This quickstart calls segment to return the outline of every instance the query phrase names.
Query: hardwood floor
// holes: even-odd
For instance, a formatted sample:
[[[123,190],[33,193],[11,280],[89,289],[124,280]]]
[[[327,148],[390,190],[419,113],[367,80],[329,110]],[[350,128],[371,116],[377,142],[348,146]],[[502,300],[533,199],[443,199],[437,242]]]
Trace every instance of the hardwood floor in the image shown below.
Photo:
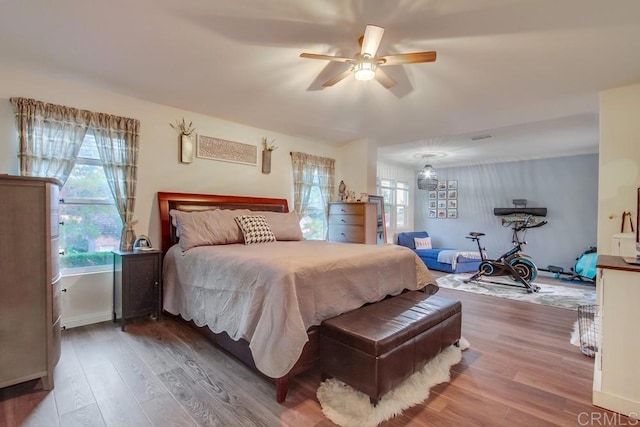
[[[0,390],[0,426],[219,426],[260,425],[269,426],[333,426],[323,415],[314,393],[320,382],[318,371],[312,371],[292,381],[285,405],[276,404],[274,386],[204,340],[196,333],[173,319],[165,317],[159,321],[143,319],[131,323],[126,332],[109,322],[63,331],[62,357],[55,371],[55,389],[49,393],[35,389],[34,381]],[[432,387],[430,399],[385,424],[389,426],[509,426],[584,425],[593,413],[607,412],[590,405],[593,361],[568,342],[576,315],[574,311],[473,294],[441,288],[440,295],[458,299],[463,302],[463,335],[472,345],[463,355],[463,361],[452,368],[451,382]]]

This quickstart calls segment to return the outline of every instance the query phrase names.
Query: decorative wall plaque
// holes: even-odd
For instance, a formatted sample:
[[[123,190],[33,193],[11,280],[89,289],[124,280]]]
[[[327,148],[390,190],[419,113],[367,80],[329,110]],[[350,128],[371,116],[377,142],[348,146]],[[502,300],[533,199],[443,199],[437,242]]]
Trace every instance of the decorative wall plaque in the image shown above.
[[[200,135],[198,134],[196,156],[202,158],[250,165],[257,166],[257,146]]]

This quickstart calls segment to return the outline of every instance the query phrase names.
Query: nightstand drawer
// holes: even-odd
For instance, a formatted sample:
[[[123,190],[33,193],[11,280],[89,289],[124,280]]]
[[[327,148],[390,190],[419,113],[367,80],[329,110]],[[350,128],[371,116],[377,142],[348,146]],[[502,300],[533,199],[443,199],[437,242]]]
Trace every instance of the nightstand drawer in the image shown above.
[[[360,226],[352,225],[335,225],[329,227],[329,241],[338,242],[347,242],[360,243],[364,241],[365,237],[365,231],[364,227]]]
[[[365,204],[361,203],[334,203],[329,205],[329,215],[340,215],[342,214],[347,215],[364,215],[365,211]]]
[[[364,225],[364,215],[345,215],[337,214],[329,216],[329,225]]]

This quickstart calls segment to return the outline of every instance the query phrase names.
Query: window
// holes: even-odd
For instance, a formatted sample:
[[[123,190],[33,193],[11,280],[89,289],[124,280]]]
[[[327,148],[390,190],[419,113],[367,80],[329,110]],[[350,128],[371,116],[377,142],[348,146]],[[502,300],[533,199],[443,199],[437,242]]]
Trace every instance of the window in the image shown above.
[[[62,251],[61,266],[63,270],[82,268],[99,269],[112,265],[112,250],[119,248],[122,222],[114,202],[98,152],[94,136],[89,129],[86,135],[73,168],[60,193],[61,202],[60,206],[61,232],[60,247]]]
[[[306,208],[304,217],[300,221],[302,232],[305,239],[310,240],[324,240],[326,235],[327,227],[325,211],[326,204],[321,191],[317,171],[313,178],[313,183],[310,191],[309,202]]]
[[[401,182],[387,179],[379,179],[377,185],[379,194],[383,196],[385,204],[385,219],[387,227],[393,235],[396,231],[406,230],[408,226],[409,194],[409,184],[405,182]]]

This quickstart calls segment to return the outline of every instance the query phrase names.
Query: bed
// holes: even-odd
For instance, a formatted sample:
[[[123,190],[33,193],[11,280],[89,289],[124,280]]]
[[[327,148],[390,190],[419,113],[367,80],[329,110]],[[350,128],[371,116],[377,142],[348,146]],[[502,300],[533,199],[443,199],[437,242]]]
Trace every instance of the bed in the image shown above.
[[[408,290],[427,289],[432,293],[437,290],[433,277],[414,252],[395,245],[367,245],[298,240],[251,244],[241,242],[217,245],[197,245],[186,250],[182,246],[194,239],[185,234],[185,221],[179,238],[176,218],[189,217],[195,212],[253,217],[257,215],[280,218],[289,211],[286,199],[159,192],[158,197],[162,231],[163,269],[163,310],[189,322],[218,345],[252,368],[274,381],[276,385],[276,400],[281,403],[285,399],[290,378],[315,366],[318,358],[318,326],[322,320]]]
[[[398,234],[398,245],[404,246],[415,251],[420,258],[430,270],[435,270],[450,273],[460,273],[473,272],[477,271],[481,258],[478,251],[463,251],[451,248],[434,248],[424,249],[416,248],[415,239],[423,239],[430,236],[425,230],[420,232],[404,232]]]

